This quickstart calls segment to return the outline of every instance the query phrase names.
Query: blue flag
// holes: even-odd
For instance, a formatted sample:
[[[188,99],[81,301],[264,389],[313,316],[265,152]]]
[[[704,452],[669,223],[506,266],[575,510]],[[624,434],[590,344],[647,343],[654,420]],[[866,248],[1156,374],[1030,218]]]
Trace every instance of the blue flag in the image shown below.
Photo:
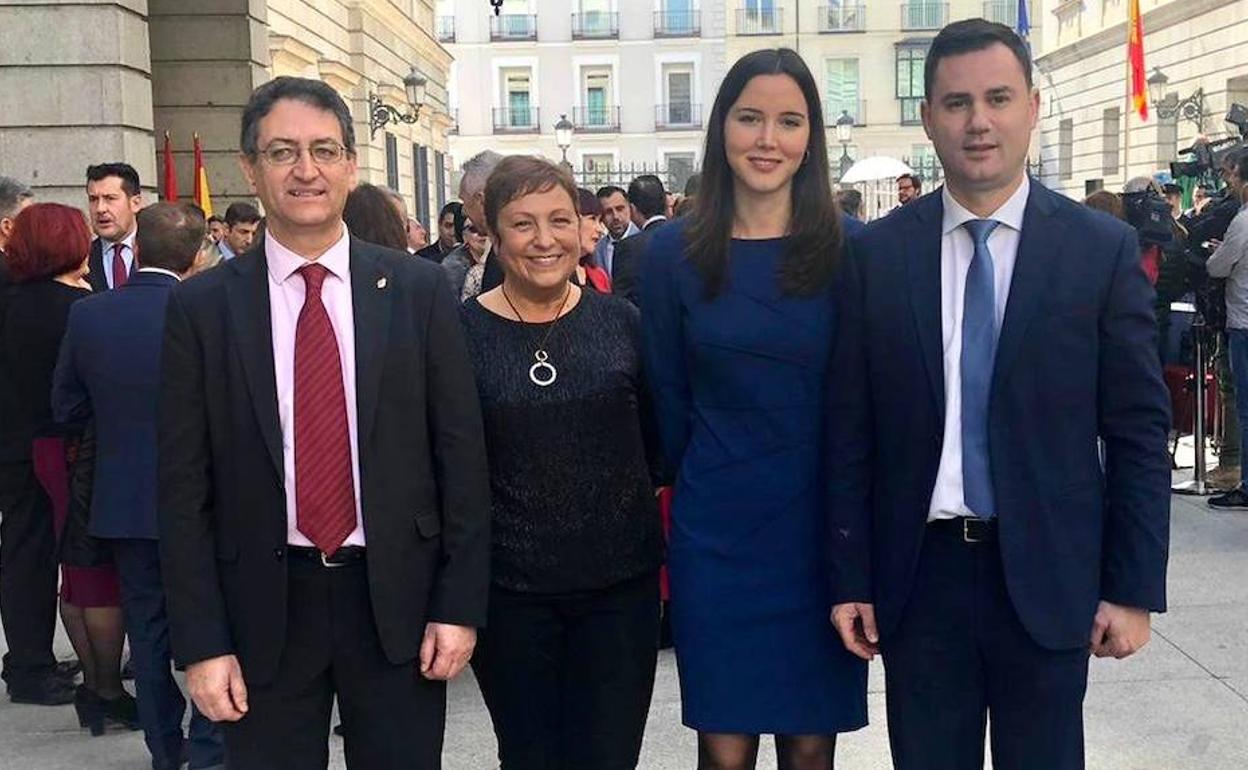
[[[1030,30],[1030,25],[1028,13],[1028,4],[1027,0],[1017,0],[1018,5],[1017,18],[1017,26],[1016,31],[1019,36],[1025,40],[1027,40]]]

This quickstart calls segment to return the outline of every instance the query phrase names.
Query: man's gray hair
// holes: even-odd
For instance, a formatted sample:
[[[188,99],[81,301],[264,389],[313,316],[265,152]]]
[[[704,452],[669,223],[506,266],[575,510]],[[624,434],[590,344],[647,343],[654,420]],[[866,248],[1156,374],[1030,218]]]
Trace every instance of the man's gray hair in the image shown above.
[[[504,157],[498,153],[490,150],[485,150],[472,157],[461,166],[460,194],[461,198],[466,198],[484,190],[487,179]]]
[[[34,197],[34,194],[27,185],[11,177],[0,176],[0,218],[10,218],[16,216],[21,207],[23,201]]]

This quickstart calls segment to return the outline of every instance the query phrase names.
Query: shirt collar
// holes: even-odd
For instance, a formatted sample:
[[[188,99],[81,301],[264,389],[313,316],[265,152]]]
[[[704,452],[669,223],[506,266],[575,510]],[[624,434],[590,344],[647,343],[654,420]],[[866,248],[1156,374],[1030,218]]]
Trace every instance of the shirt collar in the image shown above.
[[[1030,189],[1030,180],[1025,174],[1018,188],[1005,203],[987,218],[994,220],[1020,233]],[[968,221],[982,218],[968,210],[956,201],[945,185],[942,189],[943,213],[942,234],[947,235],[960,227]]]
[[[283,283],[301,268],[313,261],[300,256],[283,245],[270,233],[265,234],[265,254],[267,266],[272,280],[279,284]],[[328,269],[330,273],[344,281],[348,281],[350,254],[348,229],[343,224],[340,238],[314,261]]]
[[[656,215],[649,218],[644,222],[641,229],[643,230],[647,227],[652,223],[658,221],[664,221],[668,218],[664,215],[660,214],[661,215]]]
[[[116,243],[120,243],[127,247],[132,254],[134,250],[134,243],[137,232],[137,228],[128,233],[121,241],[111,241],[105,238],[101,237],[100,238],[103,253],[111,252]]]
[[[163,268],[155,267],[142,267],[136,272],[143,273],[147,272],[163,274],[172,277],[180,282],[181,278],[177,273]]]
[[[217,244],[217,247],[223,259],[228,260],[236,256],[234,252],[223,237]]]

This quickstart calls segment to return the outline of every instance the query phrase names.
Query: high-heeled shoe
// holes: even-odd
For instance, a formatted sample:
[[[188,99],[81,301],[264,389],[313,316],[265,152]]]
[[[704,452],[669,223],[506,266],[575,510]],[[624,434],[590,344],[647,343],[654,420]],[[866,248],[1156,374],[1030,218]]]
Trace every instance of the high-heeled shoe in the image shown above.
[[[103,735],[105,731],[105,706],[104,701],[84,684],[79,684],[76,689],[73,702],[80,726],[88,730],[94,738]]]
[[[114,698],[100,698],[105,718],[109,721],[130,730],[139,730],[140,726],[136,699],[127,692],[123,690],[121,694]]]

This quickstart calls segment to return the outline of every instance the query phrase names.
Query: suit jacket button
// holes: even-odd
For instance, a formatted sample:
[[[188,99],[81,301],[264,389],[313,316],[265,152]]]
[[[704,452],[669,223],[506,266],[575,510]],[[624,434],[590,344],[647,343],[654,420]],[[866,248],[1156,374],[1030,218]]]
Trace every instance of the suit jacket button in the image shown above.
[[[284,558],[285,554],[285,548],[279,547],[274,549],[274,555],[276,559],[280,561]]]

